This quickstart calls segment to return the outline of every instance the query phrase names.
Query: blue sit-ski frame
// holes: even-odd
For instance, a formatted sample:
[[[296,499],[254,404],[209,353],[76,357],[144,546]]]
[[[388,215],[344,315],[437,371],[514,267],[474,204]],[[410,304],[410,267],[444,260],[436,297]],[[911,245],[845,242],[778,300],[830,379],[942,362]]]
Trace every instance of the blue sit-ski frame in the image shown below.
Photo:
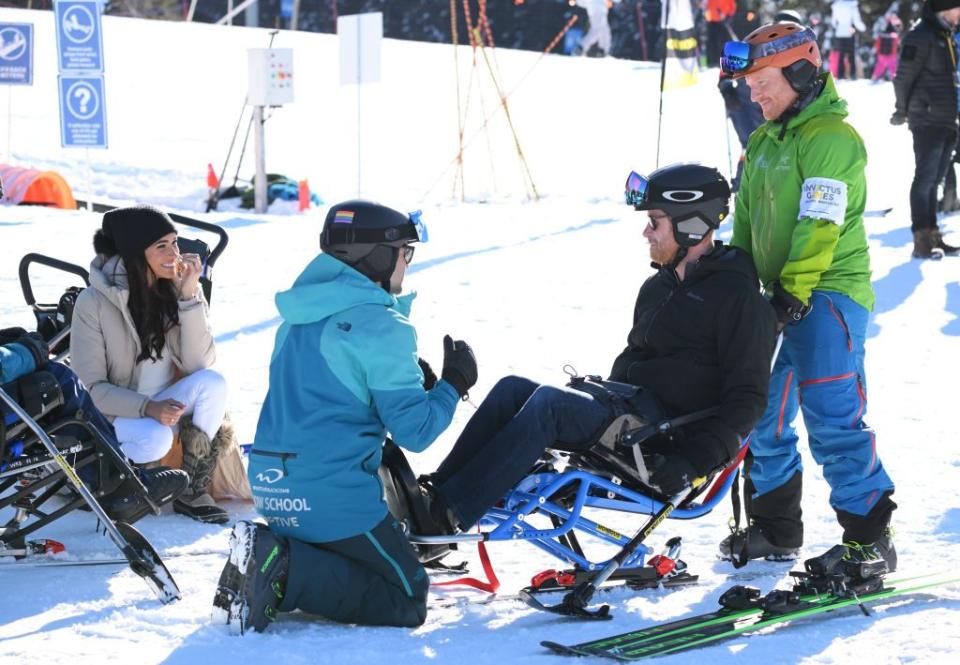
[[[574,530],[592,536],[606,543],[623,547],[632,537],[583,516],[584,508],[591,508],[654,516],[665,504],[656,499],[584,470],[570,469],[561,472],[534,473],[525,478],[507,494],[501,505],[489,509],[481,520],[479,533],[465,533],[452,536],[411,536],[412,542],[431,543],[510,541],[523,540],[576,567],[590,571],[602,569],[609,560],[591,561],[564,542],[564,536]],[[719,473],[701,502],[691,501],[680,505],[668,516],[673,519],[694,519],[709,513],[729,492],[748,445],[745,441],[736,459]],[[627,568],[641,567],[653,549],[647,545],[642,544],[620,567]],[[538,513],[556,518],[560,522],[556,527],[547,529],[537,528],[527,521],[530,516]],[[577,487],[573,504],[568,510],[550,499],[569,486]]]

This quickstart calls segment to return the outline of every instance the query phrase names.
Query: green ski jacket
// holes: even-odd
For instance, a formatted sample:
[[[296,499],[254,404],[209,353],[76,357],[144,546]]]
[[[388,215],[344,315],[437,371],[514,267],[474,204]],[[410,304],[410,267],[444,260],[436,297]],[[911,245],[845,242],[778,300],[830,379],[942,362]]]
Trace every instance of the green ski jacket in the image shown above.
[[[770,121],[760,126],[749,138],[740,188],[736,198],[732,245],[743,249],[752,255],[762,284],[768,290],[776,280],[790,293],[807,304],[814,289],[843,293],[870,311],[874,303],[867,241],[863,220],[866,195],[865,165],[867,157],[862,137],[843,119],[848,115],[846,102],[839,97],[831,75],[823,74],[824,86],[819,96],[786,123],[786,131],[781,123]]]

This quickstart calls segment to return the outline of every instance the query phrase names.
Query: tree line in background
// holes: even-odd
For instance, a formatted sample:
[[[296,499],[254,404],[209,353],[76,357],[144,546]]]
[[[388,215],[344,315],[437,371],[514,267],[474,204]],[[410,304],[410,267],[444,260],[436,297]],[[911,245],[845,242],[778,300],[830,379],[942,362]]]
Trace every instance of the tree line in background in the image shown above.
[[[335,33],[336,16],[370,12],[382,12],[385,37],[420,41],[451,43],[451,0],[300,0],[298,30]],[[579,17],[568,39],[559,43],[554,52],[571,52],[577,35],[587,30],[587,11],[568,0],[486,0],[486,10],[496,46],[540,51],[546,48],[573,15]],[[610,4],[608,18],[613,38],[610,55],[621,58],[658,60],[662,53],[662,37],[660,27],[662,4],[661,0],[621,0]],[[741,0],[737,2],[738,14],[731,27],[741,38],[782,8],[796,9],[809,21],[824,21],[829,15],[831,2],[825,0]],[[173,20],[185,18],[190,0],[110,0],[106,5],[106,14]],[[278,0],[259,0],[256,11],[258,24],[263,27],[289,27],[289,3]],[[194,21],[213,22],[224,16],[230,4],[227,0],[198,0]],[[894,0],[860,0],[861,15],[868,27],[889,9]],[[899,14],[906,26],[919,15],[920,0],[906,0],[899,3]],[[43,9],[51,9],[53,0],[20,0],[16,2],[0,2],[0,6]],[[455,0],[460,44],[469,41],[462,0]],[[233,20],[234,25],[245,25],[246,14],[242,12]],[[475,16],[478,0],[468,0]],[[692,0],[695,7],[706,2]],[[234,7],[242,0],[233,0]]]

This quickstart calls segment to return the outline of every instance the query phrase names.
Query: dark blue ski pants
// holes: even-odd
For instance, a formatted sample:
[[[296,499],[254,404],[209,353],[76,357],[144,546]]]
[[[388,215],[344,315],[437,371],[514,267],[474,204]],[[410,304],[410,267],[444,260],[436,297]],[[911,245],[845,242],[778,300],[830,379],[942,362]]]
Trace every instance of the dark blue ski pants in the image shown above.
[[[428,576],[397,520],[389,515],[373,529],[349,538],[321,543],[309,543],[289,538],[289,573],[284,597],[278,609],[283,612],[298,610],[344,623],[412,627],[422,625],[426,616],[426,602],[429,585]]]

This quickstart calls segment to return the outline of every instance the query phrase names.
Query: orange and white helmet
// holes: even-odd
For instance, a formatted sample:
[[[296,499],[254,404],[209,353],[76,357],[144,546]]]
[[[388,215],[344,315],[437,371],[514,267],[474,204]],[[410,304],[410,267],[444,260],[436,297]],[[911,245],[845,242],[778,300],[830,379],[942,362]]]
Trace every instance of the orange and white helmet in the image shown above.
[[[721,69],[735,79],[766,67],[776,67],[781,69],[793,89],[799,92],[805,91],[813,82],[822,64],[822,60],[815,33],[809,28],[795,22],[783,21],[760,27],[752,32],[742,41],[730,41],[725,44],[721,58]]]

